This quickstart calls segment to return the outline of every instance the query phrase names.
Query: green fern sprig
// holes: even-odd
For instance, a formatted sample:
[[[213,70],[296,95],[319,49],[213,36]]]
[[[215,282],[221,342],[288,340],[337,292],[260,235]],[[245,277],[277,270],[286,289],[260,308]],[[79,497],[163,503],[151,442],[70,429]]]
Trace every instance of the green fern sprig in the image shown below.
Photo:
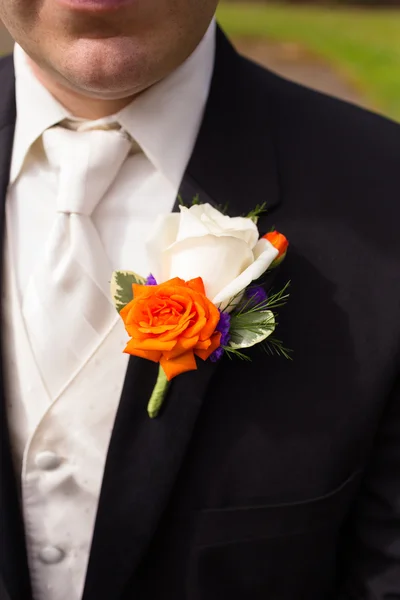
[[[261,204],[257,204],[256,207],[247,214],[246,217],[250,219],[256,223],[260,216],[261,216],[267,212],[267,203],[265,202]]]
[[[272,336],[270,336],[266,341],[261,344],[262,350],[271,356],[274,355],[281,356],[289,360],[293,360],[292,355],[291,357],[292,350],[285,347],[282,341]]]
[[[247,362],[251,362],[251,358],[247,355],[239,350],[240,349],[233,348],[229,346],[223,346],[222,348],[231,361],[234,357]]]
[[[290,286],[290,282],[289,280],[282,289],[275,293],[271,295],[266,299],[254,305],[251,297],[247,300],[242,305],[238,307],[238,311],[234,315],[235,318],[241,315],[249,314],[257,312],[269,310],[274,312],[274,310],[283,306],[287,303],[290,295],[287,291]]]

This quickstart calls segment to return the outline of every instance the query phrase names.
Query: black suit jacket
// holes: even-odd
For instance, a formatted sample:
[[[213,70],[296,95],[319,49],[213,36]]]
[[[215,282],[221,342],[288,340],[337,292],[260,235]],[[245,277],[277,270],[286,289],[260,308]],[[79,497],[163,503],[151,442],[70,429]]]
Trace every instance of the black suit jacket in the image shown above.
[[[229,206],[230,214],[242,214],[265,200],[270,212],[259,222],[262,232],[274,225],[290,238],[291,248],[275,282],[276,288],[291,279],[291,301],[280,314],[279,335],[294,352],[293,362],[268,356],[254,348],[252,363],[224,359],[219,364],[201,363],[198,370],[174,379],[162,415],[154,421],[147,417],[146,406],[157,373],[155,364],[131,358],[108,453],[83,600],[222,600],[393,600],[400,597],[400,387],[399,378],[400,324],[400,128],[392,122],[288,82],[238,56],[219,31],[214,76],[201,130],[180,190],[186,200],[199,191],[201,200]],[[5,398],[2,390],[1,503],[1,572],[10,600],[30,600],[23,531],[5,423]],[[0,62],[0,196],[4,208],[15,120],[13,63],[9,58]]]

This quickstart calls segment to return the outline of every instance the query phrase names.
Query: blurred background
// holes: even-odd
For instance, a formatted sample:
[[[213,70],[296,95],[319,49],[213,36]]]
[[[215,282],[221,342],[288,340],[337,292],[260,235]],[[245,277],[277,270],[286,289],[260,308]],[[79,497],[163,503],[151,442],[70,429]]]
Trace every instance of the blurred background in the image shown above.
[[[266,0],[222,0],[217,13],[219,22],[241,52],[284,76],[309,86],[372,109],[400,122],[400,0],[294,0],[279,3]],[[0,23],[0,53],[10,52],[12,46],[11,41]]]
[[[287,77],[328,93],[367,107],[400,121],[400,0],[322,0],[281,2],[234,0],[223,0],[218,11],[219,21],[241,51],[275,71]]]

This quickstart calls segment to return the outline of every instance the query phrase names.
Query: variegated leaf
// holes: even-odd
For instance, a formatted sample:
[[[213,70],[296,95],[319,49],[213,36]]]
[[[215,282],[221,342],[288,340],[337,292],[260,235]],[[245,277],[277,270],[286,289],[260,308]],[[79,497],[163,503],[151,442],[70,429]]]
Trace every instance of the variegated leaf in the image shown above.
[[[142,277],[133,272],[127,271],[114,271],[112,275],[110,287],[111,287],[111,296],[118,313],[133,299],[132,285],[135,284],[144,285],[147,281]]]
[[[231,339],[228,345],[234,349],[241,349],[248,348],[262,342],[272,334],[275,328],[275,319],[274,314],[270,311],[254,311],[233,317],[230,331]]]

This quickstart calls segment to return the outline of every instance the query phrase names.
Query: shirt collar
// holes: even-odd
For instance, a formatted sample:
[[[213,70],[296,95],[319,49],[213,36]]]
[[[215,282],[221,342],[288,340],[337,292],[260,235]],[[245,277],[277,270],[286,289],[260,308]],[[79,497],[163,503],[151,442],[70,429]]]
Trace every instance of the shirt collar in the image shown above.
[[[116,121],[128,132],[158,170],[174,185],[178,188],[191,154],[201,123],[210,87],[215,55],[216,25],[213,19],[201,42],[187,60],[167,77],[144,92],[120,112],[99,122]],[[61,105],[37,79],[31,71],[25,54],[20,46],[15,45],[14,54],[16,81],[16,95],[17,117],[10,177],[10,183],[14,182],[20,173],[26,156],[33,143],[42,135],[45,130],[65,119],[74,119],[65,107]]]
[[[137,98],[117,115],[117,120],[122,126],[140,146],[153,164],[175,187],[179,186],[194,146],[200,126],[209,92],[214,64],[216,40],[216,25],[214,19],[202,40],[190,57],[172,73]]]
[[[21,170],[26,156],[31,146],[42,134],[45,130],[69,116],[68,112],[47,90],[35,77],[27,61],[27,57],[20,46],[16,44],[14,50],[14,59],[16,83],[16,101],[17,115],[10,175],[10,183],[14,182]]]

